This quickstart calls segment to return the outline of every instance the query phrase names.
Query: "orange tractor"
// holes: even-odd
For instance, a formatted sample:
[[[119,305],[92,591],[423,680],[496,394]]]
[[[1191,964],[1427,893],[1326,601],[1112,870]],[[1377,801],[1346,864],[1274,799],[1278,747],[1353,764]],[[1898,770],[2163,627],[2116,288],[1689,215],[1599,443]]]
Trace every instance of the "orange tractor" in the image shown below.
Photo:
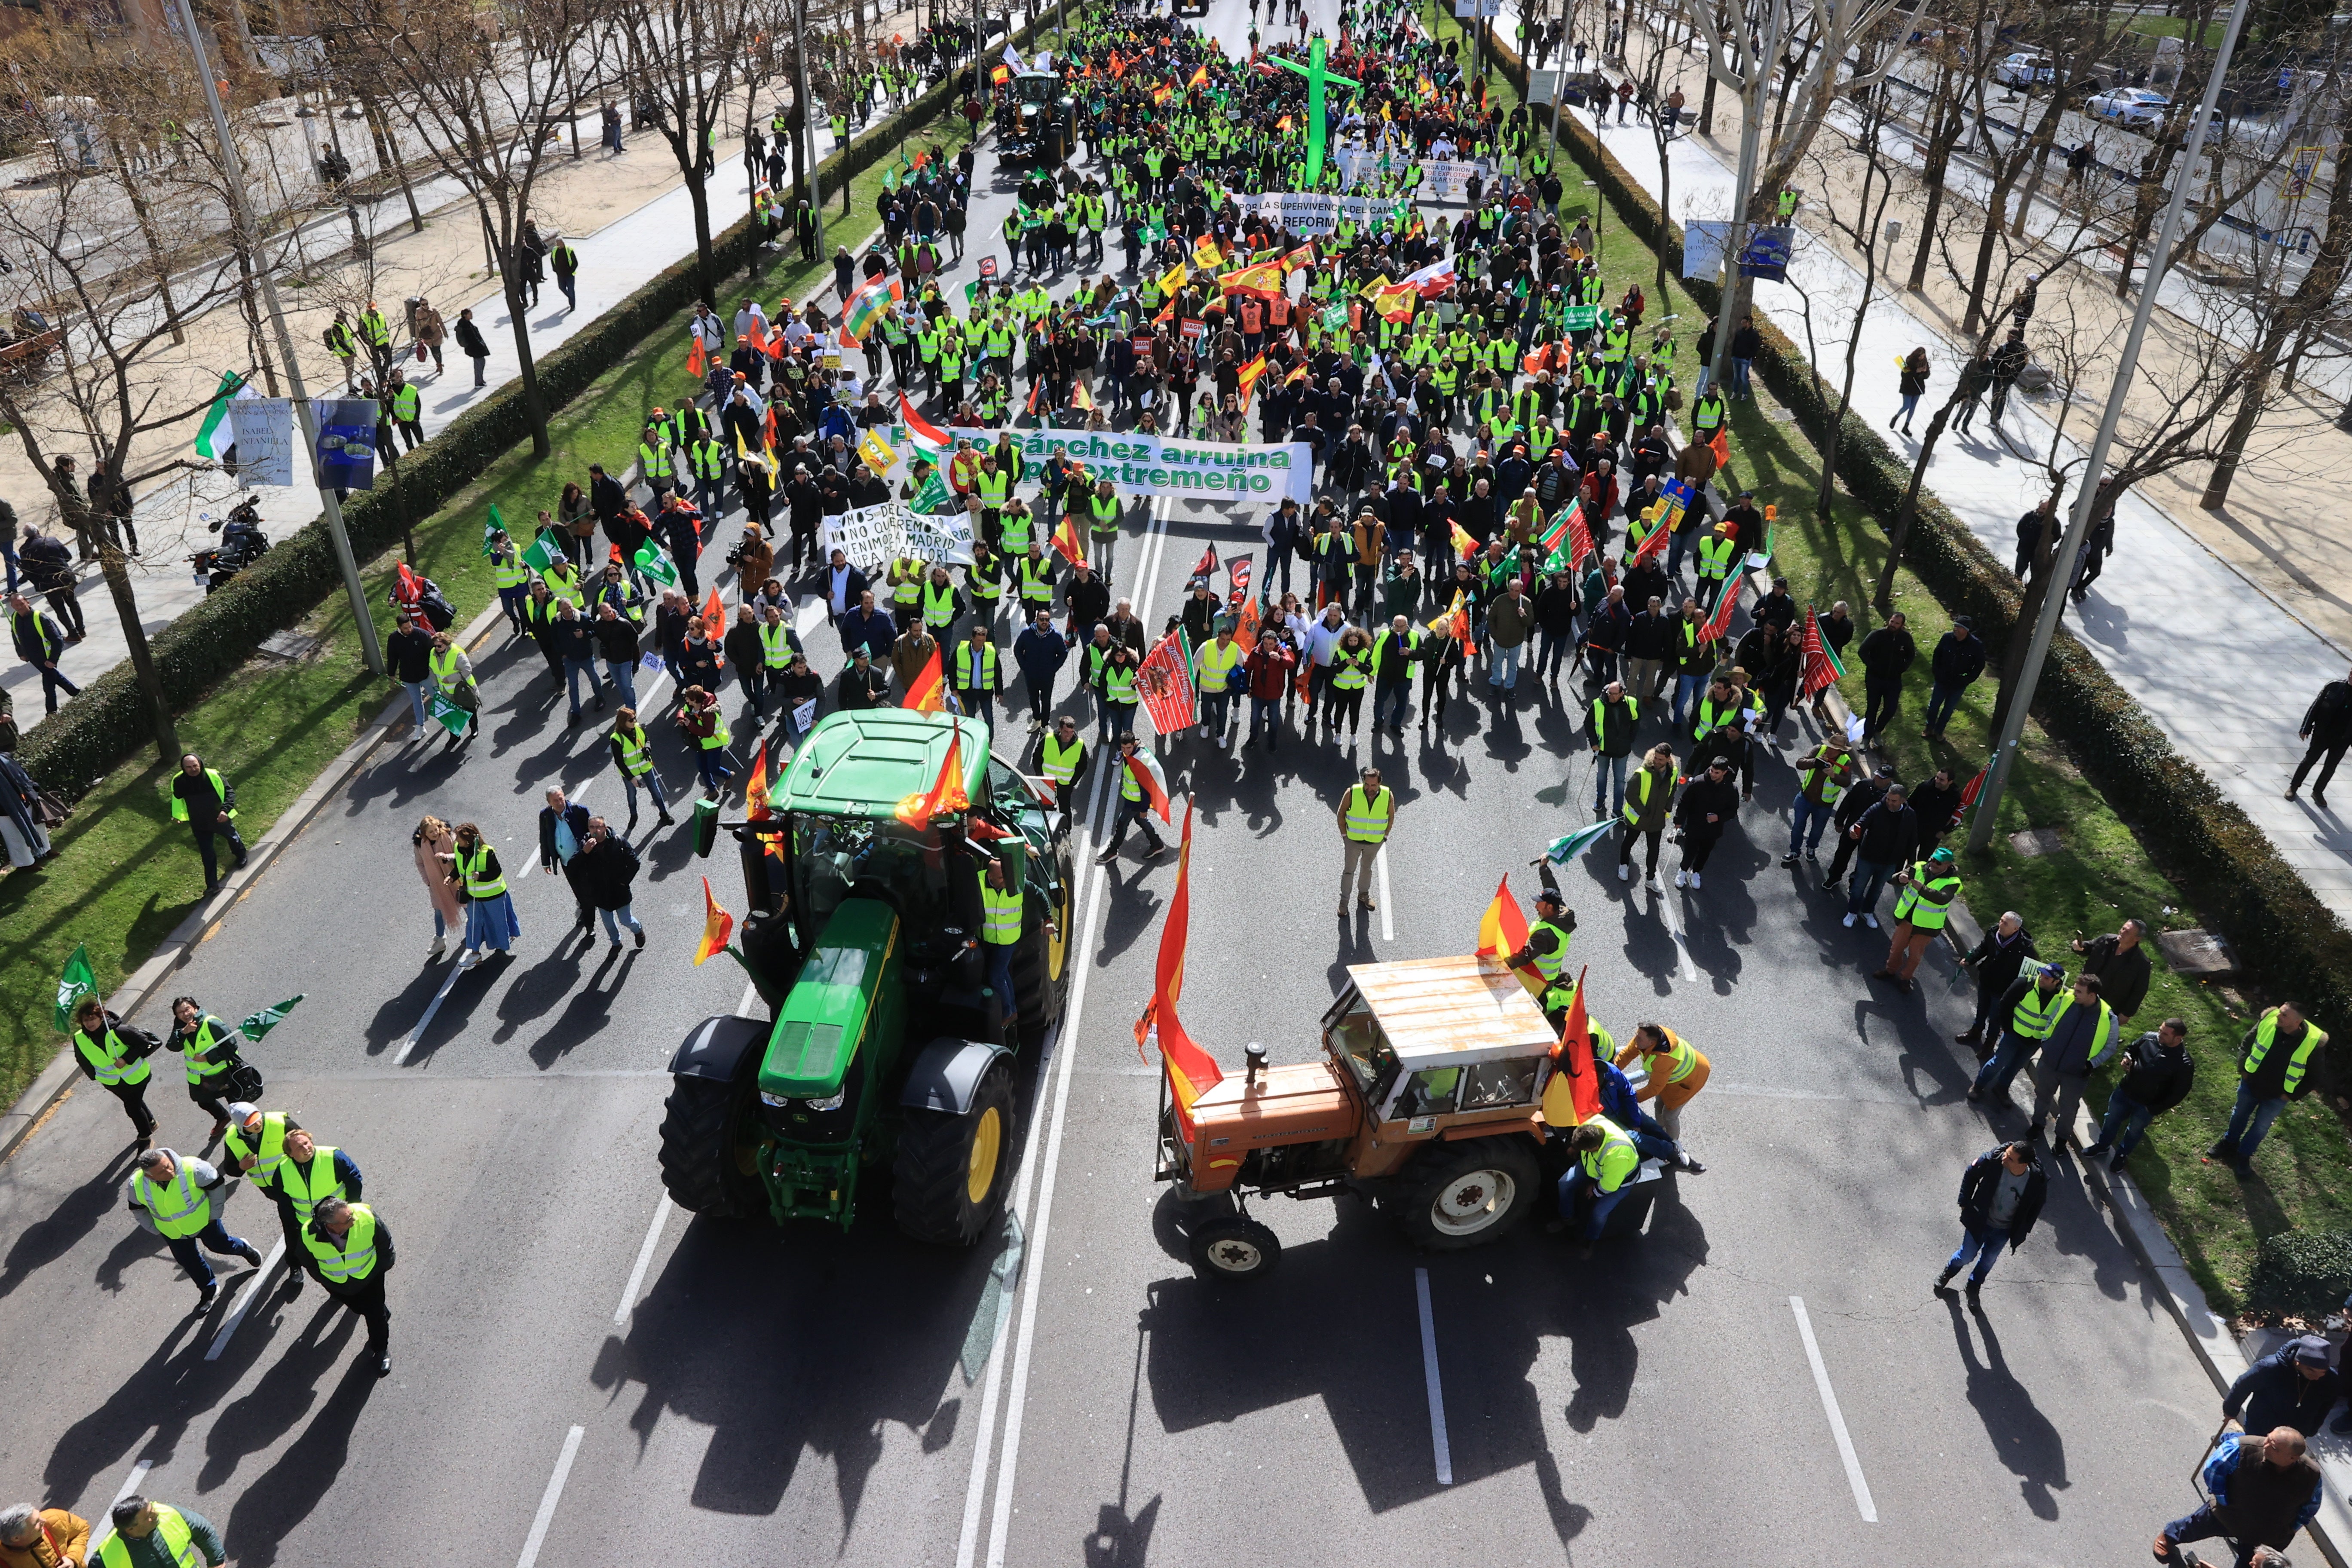
[[[1206,1279],[1245,1279],[1267,1273],[1277,1263],[1281,1245],[1271,1229],[1249,1216],[1248,1199],[1279,1194],[1300,1199],[1356,1194],[1391,1213],[1406,1238],[1426,1249],[1454,1250],[1485,1244],[1508,1233],[1548,1198],[1568,1156],[1548,1144],[1544,1099],[1558,1038],[1518,980],[1499,963],[1466,955],[1349,966],[1347,986],[1323,1018],[1324,1059],[1270,1067],[1263,1045],[1250,1044],[1245,1075],[1214,1083],[1193,1101],[1189,1140],[1162,1082],[1157,1176],[1195,1208],[1183,1224],[1195,1268]],[[1611,1234],[1640,1230],[1663,1184],[1664,1166],[1647,1159],[1633,1180],[1639,1187],[1610,1216]]]

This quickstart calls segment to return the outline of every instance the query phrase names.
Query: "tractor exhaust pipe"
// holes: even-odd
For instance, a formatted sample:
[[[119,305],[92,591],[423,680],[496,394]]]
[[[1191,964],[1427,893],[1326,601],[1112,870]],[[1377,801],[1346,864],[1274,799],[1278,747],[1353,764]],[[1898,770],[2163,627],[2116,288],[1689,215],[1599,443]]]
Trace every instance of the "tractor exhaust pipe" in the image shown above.
[[[1266,1063],[1267,1048],[1260,1042],[1251,1042],[1244,1047],[1247,1063],[1245,1086],[1254,1086]]]

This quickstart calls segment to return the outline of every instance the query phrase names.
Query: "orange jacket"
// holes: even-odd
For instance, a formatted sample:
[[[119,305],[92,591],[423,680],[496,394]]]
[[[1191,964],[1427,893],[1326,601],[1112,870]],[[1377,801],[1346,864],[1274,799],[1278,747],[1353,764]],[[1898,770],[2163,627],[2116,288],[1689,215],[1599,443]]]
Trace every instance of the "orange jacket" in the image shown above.
[[[0,1544],[0,1568],[59,1568],[63,1564],[84,1568],[92,1531],[89,1522],[63,1509],[42,1509],[38,1517],[43,1532],[29,1550],[16,1550]]]

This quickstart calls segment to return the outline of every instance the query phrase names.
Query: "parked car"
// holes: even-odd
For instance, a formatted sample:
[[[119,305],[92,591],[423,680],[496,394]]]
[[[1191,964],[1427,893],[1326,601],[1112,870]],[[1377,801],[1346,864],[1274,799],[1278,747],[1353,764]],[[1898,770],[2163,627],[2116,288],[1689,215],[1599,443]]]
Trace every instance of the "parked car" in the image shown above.
[[[2084,106],[2085,112],[2095,118],[2119,123],[2129,129],[2152,129],[2160,124],[2169,108],[2170,100],[2166,94],[2145,89],[2119,89],[2089,98]]]
[[[2052,84],[2055,79],[2055,68],[2048,58],[2029,51],[2011,54],[1993,68],[1993,79],[2000,85],[2027,88]]]

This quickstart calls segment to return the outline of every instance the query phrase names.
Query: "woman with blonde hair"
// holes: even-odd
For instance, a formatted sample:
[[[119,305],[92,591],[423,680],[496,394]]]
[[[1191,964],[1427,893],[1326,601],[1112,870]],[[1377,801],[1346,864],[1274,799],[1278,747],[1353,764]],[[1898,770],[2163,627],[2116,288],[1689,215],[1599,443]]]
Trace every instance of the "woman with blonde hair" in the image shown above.
[[[416,867],[426,886],[433,910],[435,936],[427,962],[438,960],[446,952],[446,935],[451,929],[462,929],[465,916],[455,885],[450,881],[448,865],[454,847],[454,834],[448,824],[435,816],[425,816],[411,837]]]
[[[472,968],[488,952],[507,952],[520,929],[496,851],[487,842],[477,825],[467,821],[456,826],[451,852],[446,857],[450,882],[466,899],[466,942],[457,961],[459,968]]]

